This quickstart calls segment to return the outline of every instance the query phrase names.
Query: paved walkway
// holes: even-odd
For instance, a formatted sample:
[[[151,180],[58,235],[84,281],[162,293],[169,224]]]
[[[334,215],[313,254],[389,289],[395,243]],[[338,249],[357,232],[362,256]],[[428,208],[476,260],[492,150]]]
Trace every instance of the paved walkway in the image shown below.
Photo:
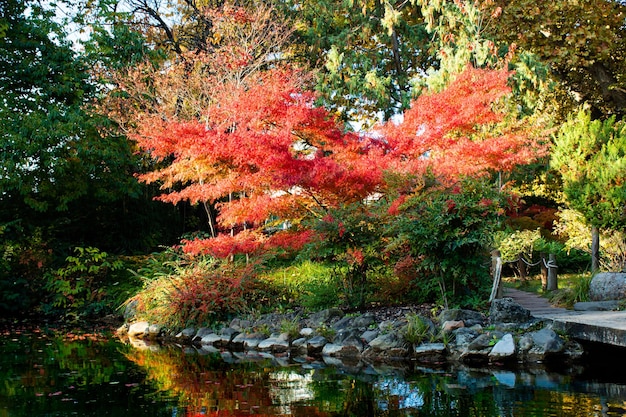
[[[534,317],[553,321],[553,328],[563,331],[575,338],[583,340],[603,343],[618,346],[626,347],[626,311],[576,311],[552,306],[548,300],[536,294],[509,288],[504,288],[504,296],[513,298],[518,303],[530,311]]]

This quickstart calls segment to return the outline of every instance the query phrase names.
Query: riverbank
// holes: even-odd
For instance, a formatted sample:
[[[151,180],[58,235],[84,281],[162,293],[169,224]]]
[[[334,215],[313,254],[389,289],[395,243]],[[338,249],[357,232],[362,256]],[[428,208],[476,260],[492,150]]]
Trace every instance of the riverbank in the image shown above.
[[[433,318],[416,308],[407,307],[390,311],[373,311],[347,314],[339,309],[328,309],[305,316],[294,314],[269,314],[255,318],[238,318],[218,328],[190,328],[173,331],[157,324],[140,321],[125,324],[118,329],[118,335],[124,340],[139,348],[148,347],[146,342],[173,343],[192,346],[207,351],[227,351],[297,358],[305,362],[322,358],[353,361],[383,362],[388,363],[409,360],[430,364],[446,362],[458,362],[466,364],[487,364],[501,366],[512,363],[540,363],[551,362],[574,363],[582,358],[585,350],[579,343],[553,330],[550,322],[532,317],[529,311],[509,298],[494,301],[488,315],[469,310],[452,309],[443,311]]]

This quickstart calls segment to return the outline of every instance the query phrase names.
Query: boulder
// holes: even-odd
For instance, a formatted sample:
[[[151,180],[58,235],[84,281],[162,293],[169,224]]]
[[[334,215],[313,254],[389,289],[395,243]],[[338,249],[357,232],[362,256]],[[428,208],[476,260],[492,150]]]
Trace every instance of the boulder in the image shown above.
[[[470,363],[486,362],[489,358],[489,354],[495,345],[503,336],[502,332],[492,331],[481,334],[476,338],[470,342],[460,356],[460,358],[463,362]]]
[[[289,350],[289,341],[279,336],[274,336],[261,341],[256,348],[262,351],[280,352],[284,352]]]
[[[307,352],[307,339],[303,337],[302,337],[292,341],[291,346],[292,351],[299,354],[306,354]]]
[[[598,273],[592,278],[589,289],[589,296],[591,301],[598,301],[619,300],[626,299],[626,273],[609,272],[605,273]]]
[[[200,340],[200,344],[203,345],[213,345],[217,342],[221,342],[221,336],[217,334],[213,333],[211,333],[204,335]]]
[[[529,321],[531,319],[531,315],[530,311],[526,309],[509,297],[499,299],[495,299],[492,304],[490,310],[489,319],[492,324],[501,323],[521,323]]]
[[[152,324],[148,326],[147,333],[143,337],[147,337],[152,340],[156,340],[161,335],[162,331],[162,326],[157,324]]]
[[[307,346],[307,350],[310,355],[317,355],[322,353],[323,348],[328,342],[328,341],[325,337],[321,336],[315,336],[308,341]]]
[[[231,342],[231,346],[235,349],[243,348],[244,349],[256,349],[261,341],[266,340],[266,335],[259,333],[241,333],[236,335]]]
[[[310,327],[305,327],[300,330],[299,334],[304,337],[308,337],[312,335],[314,333],[314,329]]]
[[[344,317],[343,311],[337,308],[333,308],[324,310],[311,314],[307,320],[306,320],[308,327],[316,328],[323,323],[329,323],[334,322]]]
[[[371,313],[366,313],[362,315],[355,318],[352,324],[353,328],[356,328],[360,330],[364,330],[368,328],[369,328],[370,325],[375,324],[375,318],[373,314]]]
[[[346,357],[350,358],[359,357],[362,352],[356,346],[330,343],[329,343],[324,346],[322,353],[323,356],[330,356],[346,358]]]
[[[453,349],[462,351],[466,349],[472,341],[478,337],[480,333],[470,328],[464,327],[465,328],[460,328],[454,331],[455,340],[454,338]]]
[[[444,322],[443,322],[441,327],[443,332],[450,332],[457,329],[464,327],[465,327],[465,323],[461,320],[448,320]]]
[[[209,328],[203,327],[199,329],[198,329],[195,335],[192,339],[193,342],[195,342],[199,343],[203,337],[209,334],[213,333],[213,330]]]
[[[565,341],[549,327],[546,327],[541,330],[529,333],[521,337],[518,346],[522,358],[528,361],[537,362],[541,362],[549,358],[562,353],[565,347]]]
[[[486,321],[484,315],[478,312],[472,310],[460,309],[448,309],[443,311],[439,314],[438,319],[439,323],[443,323],[447,321],[462,321],[465,327],[471,327],[477,324],[482,324]]]
[[[440,362],[446,359],[446,355],[447,351],[446,346],[442,343],[426,343],[428,344],[423,344],[416,347],[415,348],[413,353],[416,360],[420,362],[432,363],[435,362]]]
[[[395,348],[398,348],[404,346],[399,336],[395,333],[386,333],[379,336],[372,340],[368,345],[372,348],[376,350],[383,351]]]
[[[553,330],[547,327],[546,328],[533,332],[529,334],[533,340],[533,347],[541,350],[547,353],[556,353],[562,351],[564,343],[561,337]]]
[[[367,330],[361,334],[360,337],[362,341],[366,344],[368,344],[379,335],[380,332],[377,330]]]
[[[515,357],[516,351],[516,347],[514,339],[511,333],[507,333],[495,344],[489,353],[489,360],[493,362],[494,361],[501,361],[510,359]]]
[[[184,329],[180,332],[175,335],[176,339],[184,341],[184,342],[191,341],[193,337],[194,337],[196,333],[196,329],[192,327],[190,327]]]
[[[138,321],[140,322],[131,323],[129,327],[128,328],[128,336],[131,337],[137,338],[141,338],[147,335],[149,330],[148,330],[150,325],[148,322],[144,321]]]

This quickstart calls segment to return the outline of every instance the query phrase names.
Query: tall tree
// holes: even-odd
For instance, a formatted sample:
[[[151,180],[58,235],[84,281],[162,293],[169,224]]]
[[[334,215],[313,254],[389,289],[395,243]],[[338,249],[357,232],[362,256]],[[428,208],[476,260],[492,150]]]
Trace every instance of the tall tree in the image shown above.
[[[567,97],[575,105],[588,102],[595,118],[606,117],[612,115],[623,116],[626,108],[626,88],[624,81],[626,70],[626,51],[624,18],[626,18],[626,3],[615,0],[596,0],[562,1],[551,2],[540,5],[533,1],[490,0],[482,3],[482,7],[489,13],[497,11],[501,13],[495,25],[486,28],[489,37],[511,44],[517,44],[521,50],[530,51],[550,67],[551,74],[566,87]]]
[[[297,40],[293,47],[294,58],[308,63],[309,67],[317,70],[317,89],[321,94],[321,103],[346,120],[365,122],[367,128],[382,115],[386,119],[408,108],[412,95],[412,83],[414,79],[423,75],[428,67],[436,64],[431,51],[431,40],[419,10],[408,1],[350,0],[301,1],[290,0],[285,3],[295,22]]]
[[[7,29],[0,41],[0,126],[0,145],[3,151],[0,155],[0,199],[2,203],[1,222],[10,222],[19,220],[30,228],[43,228],[50,233],[49,239],[60,239],[68,245],[93,245],[118,249],[156,244],[145,227],[151,224],[138,214],[149,208],[137,208],[151,199],[133,175],[140,169],[131,144],[123,136],[106,134],[109,121],[95,112],[92,106],[97,97],[97,83],[91,76],[91,62],[75,50],[54,10],[33,2],[2,0],[2,23]],[[144,230],[147,240],[140,243],[138,230]],[[124,225],[114,238],[116,225]]]
[[[551,162],[552,167],[561,173],[563,180],[563,190],[568,205],[581,213],[592,228],[593,251],[592,256],[594,270],[598,268],[599,229],[620,230],[626,226],[626,213],[624,209],[626,205],[626,137],[626,128],[623,122],[616,122],[614,117],[604,120],[592,120],[589,111],[581,111],[562,126],[555,139]]]

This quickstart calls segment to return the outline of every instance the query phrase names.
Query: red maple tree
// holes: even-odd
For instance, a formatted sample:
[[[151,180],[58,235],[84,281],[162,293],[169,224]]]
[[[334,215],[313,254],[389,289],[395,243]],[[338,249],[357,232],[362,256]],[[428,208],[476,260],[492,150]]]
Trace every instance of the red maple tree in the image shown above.
[[[405,112],[400,124],[388,123],[381,129],[390,149],[387,155],[393,168],[399,172],[415,174],[428,170],[436,175],[453,181],[460,176],[479,176],[498,171],[510,171],[516,166],[529,163],[545,153],[547,148],[543,142],[545,135],[544,129],[529,123],[528,119],[518,121],[515,114],[508,114],[500,101],[512,93],[507,81],[511,73],[505,70],[477,69],[469,66],[441,92],[423,94],[413,102],[410,109]]]
[[[141,147],[155,158],[172,160],[168,165],[141,177],[146,182],[159,181],[166,192],[159,199],[168,202],[212,203],[219,209],[218,223],[223,230],[244,229],[240,235],[230,233],[214,239],[185,242],[187,250],[194,253],[207,252],[220,258],[239,253],[253,253],[275,246],[300,246],[312,233],[295,227],[307,215],[323,219],[327,209],[362,201],[376,193],[386,193],[385,173],[418,176],[428,171],[449,182],[465,175],[475,176],[509,169],[538,157],[542,150],[540,139],[530,128],[507,116],[504,111],[497,111],[495,105],[510,93],[507,71],[484,70],[468,67],[444,91],[420,96],[405,114],[402,123],[381,126],[376,135],[359,135],[349,132],[325,110],[314,105],[315,95],[302,90],[302,73],[290,67],[276,67],[249,75],[245,83],[226,82],[213,87],[213,97],[197,120],[165,119],[159,115],[146,118],[133,137]],[[265,232],[269,225],[279,232],[270,239]],[[285,221],[293,227],[281,229]]]

